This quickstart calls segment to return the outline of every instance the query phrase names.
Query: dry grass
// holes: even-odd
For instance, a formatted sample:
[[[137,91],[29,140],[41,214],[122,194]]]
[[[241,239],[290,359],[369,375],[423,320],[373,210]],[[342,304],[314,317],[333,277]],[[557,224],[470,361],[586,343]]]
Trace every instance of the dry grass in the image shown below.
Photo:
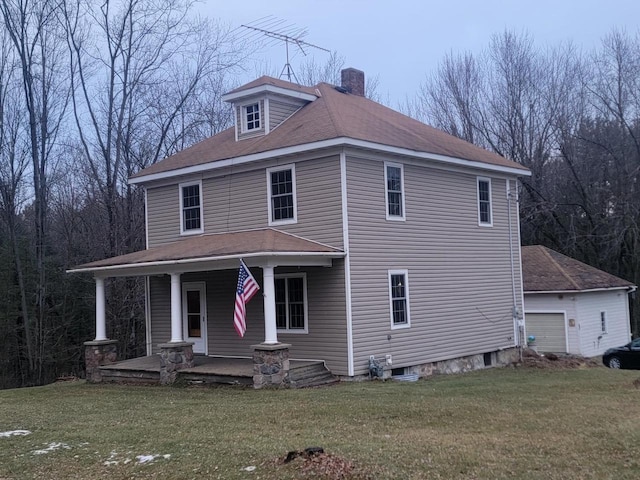
[[[640,390],[633,385],[639,373],[598,368],[567,370],[514,369],[510,368],[434,378],[413,383],[374,382],[345,384],[323,389],[266,391],[234,388],[205,389],[185,388],[98,386],[77,382],[27,389],[0,391],[0,432],[19,429],[31,430],[31,435],[0,438],[0,479],[16,478],[91,479],[157,478],[170,479],[206,478],[237,479],[349,478],[582,479],[640,479]],[[327,456],[313,461],[300,459],[283,465],[285,454],[311,446],[323,446]],[[60,442],[69,446],[38,455],[32,452]],[[138,463],[137,455],[168,455],[147,463]]]

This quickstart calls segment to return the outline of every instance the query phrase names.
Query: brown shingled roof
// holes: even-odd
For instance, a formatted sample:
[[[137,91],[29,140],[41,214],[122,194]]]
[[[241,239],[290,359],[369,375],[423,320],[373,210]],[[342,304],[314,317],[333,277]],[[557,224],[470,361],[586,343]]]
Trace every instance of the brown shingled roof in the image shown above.
[[[522,247],[522,263],[524,292],[567,291],[576,291],[598,289],[634,287],[632,283],[593,267],[548,248],[540,245]]]
[[[252,88],[267,85],[271,85],[277,87],[300,92],[316,96],[317,94],[314,87],[303,86],[286,81],[281,79],[277,79],[269,76],[263,76],[237,88],[225,94],[227,95],[236,93],[251,89]]]
[[[270,228],[226,233],[197,235],[164,245],[154,247],[144,250],[76,266],[73,270],[88,270],[116,266],[165,262],[189,259],[209,258],[247,255],[259,253],[278,253],[321,254],[342,253],[339,249]]]
[[[314,87],[304,87],[268,77],[261,78],[237,89],[231,93],[268,83],[298,91],[303,88],[313,92],[317,89],[320,93],[320,98],[307,104],[279,126],[266,135],[236,141],[233,127],[152,165],[132,176],[136,178],[253,154],[263,153],[273,150],[339,138],[346,138],[406,149],[422,153],[428,153],[521,170],[524,175],[529,171],[519,164],[420,122],[364,97],[341,92],[331,85],[322,83]]]

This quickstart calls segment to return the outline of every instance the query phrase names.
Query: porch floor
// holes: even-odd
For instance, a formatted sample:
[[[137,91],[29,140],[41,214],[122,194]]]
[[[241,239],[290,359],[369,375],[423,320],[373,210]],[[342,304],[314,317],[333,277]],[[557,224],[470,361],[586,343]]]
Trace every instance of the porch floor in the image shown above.
[[[242,384],[249,385],[253,384],[253,359],[246,357],[226,357],[194,355],[194,367],[178,371],[178,377],[193,383],[222,384]],[[160,376],[160,355],[154,355],[121,361],[100,367],[104,381],[143,383],[158,383]],[[324,375],[328,374],[333,378],[324,365],[324,361],[314,360],[300,360],[290,359],[290,375],[293,380],[301,380],[315,371],[316,376],[320,374]]]

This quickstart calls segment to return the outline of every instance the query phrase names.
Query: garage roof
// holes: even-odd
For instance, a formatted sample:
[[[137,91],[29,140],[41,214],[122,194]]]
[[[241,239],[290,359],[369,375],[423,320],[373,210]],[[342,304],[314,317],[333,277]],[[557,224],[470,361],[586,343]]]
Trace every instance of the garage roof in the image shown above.
[[[530,292],[582,291],[589,290],[625,288],[634,288],[632,283],[543,246],[522,246],[522,261],[524,292]]]

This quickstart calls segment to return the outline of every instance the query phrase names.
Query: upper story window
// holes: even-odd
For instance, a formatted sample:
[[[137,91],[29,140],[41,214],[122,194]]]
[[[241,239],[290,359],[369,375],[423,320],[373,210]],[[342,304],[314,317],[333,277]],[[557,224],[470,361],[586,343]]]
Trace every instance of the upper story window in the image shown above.
[[[275,275],[275,285],[276,323],[278,331],[286,333],[307,333],[307,303],[306,274]]]
[[[480,226],[492,226],[492,216],[491,193],[491,179],[487,178],[479,177],[477,179],[477,189],[478,211],[478,221]]]
[[[179,184],[180,194],[180,210],[181,234],[188,234],[203,233],[202,198],[202,186],[201,181],[185,183]]]
[[[405,220],[404,195],[404,184],[403,165],[385,162],[384,166],[385,170],[386,200],[386,216],[387,220]]]
[[[406,328],[410,326],[409,294],[408,275],[407,270],[391,270],[388,272],[389,278],[389,292],[390,302],[391,328]]]
[[[278,224],[295,223],[297,219],[296,194],[295,171],[295,165],[286,165],[267,169],[268,196],[269,206],[269,225]]]
[[[242,111],[243,131],[248,132],[260,129],[262,124],[261,121],[260,103],[258,101],[257,103],[246,105],[242,107]]]

